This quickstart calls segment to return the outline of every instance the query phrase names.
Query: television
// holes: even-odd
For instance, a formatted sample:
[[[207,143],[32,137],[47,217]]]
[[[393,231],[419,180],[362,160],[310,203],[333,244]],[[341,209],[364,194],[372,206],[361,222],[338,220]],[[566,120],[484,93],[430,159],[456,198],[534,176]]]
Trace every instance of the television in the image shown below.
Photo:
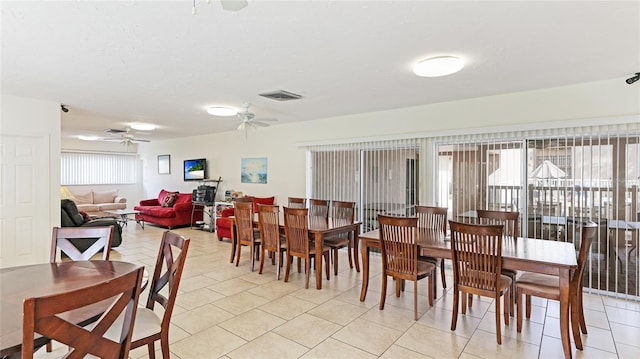
[[[196,159],[184,160],[183,171],[184,177],[184,181],[194,181],[203,180],[207,178],[206,171],[206,158]]]

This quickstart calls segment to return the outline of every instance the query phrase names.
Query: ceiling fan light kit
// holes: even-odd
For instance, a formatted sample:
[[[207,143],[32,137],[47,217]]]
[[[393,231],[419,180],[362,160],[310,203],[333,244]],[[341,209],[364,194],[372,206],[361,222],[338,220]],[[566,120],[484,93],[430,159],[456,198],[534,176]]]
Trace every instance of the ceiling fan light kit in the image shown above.
[[[81,140],[88,141],[95,141],[100,139],[101,138],[97,136],[79,135],[76,137]]]
[[[132,129],[142,131],[152,131],[156,129],[157,127],[156,125],[145,123],[134,123],[129,126],[132,128]]]
[[[420,61],[413,66],[413,71],[417,76],[426,77],[437,77],[449,75],[458,72],[464,67],[465,63],[463,59],[453,56],[441,56],[427,59]]]

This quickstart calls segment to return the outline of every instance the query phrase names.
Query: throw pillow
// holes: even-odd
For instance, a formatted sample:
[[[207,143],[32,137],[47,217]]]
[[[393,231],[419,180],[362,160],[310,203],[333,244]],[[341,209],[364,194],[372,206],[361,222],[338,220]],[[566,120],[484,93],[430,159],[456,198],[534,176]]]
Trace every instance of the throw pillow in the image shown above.
[[[180,192],[168,192],[165,197],[162,204],[162,207],[173,207],[178,197],[179,193]]]

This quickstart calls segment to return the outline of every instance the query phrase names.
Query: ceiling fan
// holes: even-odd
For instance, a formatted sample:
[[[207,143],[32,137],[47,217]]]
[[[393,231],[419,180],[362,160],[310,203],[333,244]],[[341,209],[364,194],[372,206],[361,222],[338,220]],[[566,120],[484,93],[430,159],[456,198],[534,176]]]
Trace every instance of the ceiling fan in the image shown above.
[[[130,127],[126,127],[125,129],[115,129],[111,128],[104,131],[111,135],[115,135],[118,137],[111,137],[103,138],[102,141],[115,142],[119,142],[124,145],[127,146],[134,143],[146,142],[150,142],[150,140],[137,137],[134,135],[145,135],[149,133],[143,132],[132,132]]]
[[[255,114],[249,111],[250,103],[246,103],[242,106],[244,107],[244,111],[238,113],[237,117],[241,122],[236,129],[240,131],[245,130],[251,127],[267,127],[271,125],[265,122],[272,122],[277,121],[277,119],[269,118],[265,118],[259,120],[255,118]]]

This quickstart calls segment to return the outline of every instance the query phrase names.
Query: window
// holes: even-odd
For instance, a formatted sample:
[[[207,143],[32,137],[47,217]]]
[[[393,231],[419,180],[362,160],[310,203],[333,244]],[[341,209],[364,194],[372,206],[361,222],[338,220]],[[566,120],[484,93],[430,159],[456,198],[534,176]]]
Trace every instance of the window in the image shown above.
[[[114,184],[136,184],[136,168],[137,158],[135,154],[75,152],[61,152],[61,185],[91,185]]]

